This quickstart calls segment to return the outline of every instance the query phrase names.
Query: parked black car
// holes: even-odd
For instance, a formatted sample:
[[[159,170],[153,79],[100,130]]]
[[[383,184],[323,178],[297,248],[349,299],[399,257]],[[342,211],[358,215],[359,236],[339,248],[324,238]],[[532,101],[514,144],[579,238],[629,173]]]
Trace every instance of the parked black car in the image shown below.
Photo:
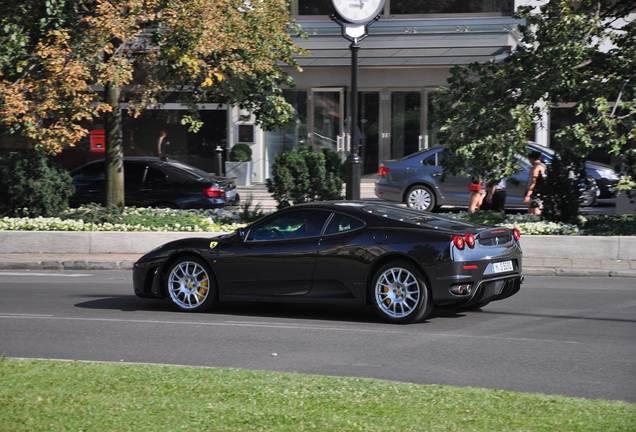
[[[125,199],[126,205],[141,207],[160,207],[190,209],[199,209],[216,208],[237,202],[239,198],[235,185],[230,179],[219,177],[194,167],[172,160],[165,160],[155,157],[124,157]],[[105,160],[97,160],[71,171],[76,191],[70,202],[71,206],[77,206],[88,202],[105,203]]]
[[[616,195],[615,187],[619,181],[619,177],[615,170],[610,166],[599,162],[591,161],[585,161],[585,168],[586,174],[589,180],[593,180],[598,189],[598,198],[610,198]],[[527,144],[528,151],[537,151],[541,153],[543,161],[548,165],[550,165],[554,157],[554,150],[531,142]]]
[[[133,272],[134,290],[139,297],[166,298],[181,311],[204,311],[218,301],[258,301],[332,303],[372,306],[383,319],[400,324],[426,319],[435,305],[452,305],[476,308],[515,295],[523,279],[519,230],[482,226],[388,204],[369,201],[336,201],[299,205],[279,211],[229,235],[212,238],[190,238],[168,243],[146,254],[135,263]]]

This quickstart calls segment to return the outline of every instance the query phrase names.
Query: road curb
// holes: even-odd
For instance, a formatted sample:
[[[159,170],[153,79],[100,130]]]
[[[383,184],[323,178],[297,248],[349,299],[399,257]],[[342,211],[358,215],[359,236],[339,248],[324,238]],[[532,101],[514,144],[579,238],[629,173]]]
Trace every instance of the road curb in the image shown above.
[[[0,262],[0,270],[132,270],[135,261],[131,260],[105,261],[76,260],[70,261],[61,261],[47,260],[45,261],[24,261]],[[523,271],[526,276],[552,276],[575,277],[617,277],[636,278],[636,270],[622,270],[570,268],[536,267],[531,267],[525,266]]]
[[[49,261],[9,262],[0,262],[0,270],[131,270],[135,262],[130,260],[112,261],[86,261],[82,260],[66,261]]]

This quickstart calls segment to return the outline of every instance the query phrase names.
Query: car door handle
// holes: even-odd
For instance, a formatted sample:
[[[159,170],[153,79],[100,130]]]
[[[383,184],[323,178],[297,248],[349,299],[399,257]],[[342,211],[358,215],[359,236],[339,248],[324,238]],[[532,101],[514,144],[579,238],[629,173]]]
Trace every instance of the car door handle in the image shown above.
[[[438,177],[442,176],[442,173],[436,173],[432,174],[432,177]]]

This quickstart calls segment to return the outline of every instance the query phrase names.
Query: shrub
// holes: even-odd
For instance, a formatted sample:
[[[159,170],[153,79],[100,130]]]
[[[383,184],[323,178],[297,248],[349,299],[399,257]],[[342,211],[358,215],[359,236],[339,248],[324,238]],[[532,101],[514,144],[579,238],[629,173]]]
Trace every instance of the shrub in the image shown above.
[[[252,160],[252,151],[249,145],[243,143],[239,143],[234,145],[231,149],[229,159],[232,162],[246,162]]]
[[[51,166],[45,154],[34,150],[29,150],[0,157],[0,214],[15,216],[48,216],[57,214],[67,208],[69,197],[75,192],[70,175],[64,170]]]
[[[336,153],[330,150],[315,151],[307,146],[299,146],[293,149],[279,154],[276,158],[272,168],[272,176],[268,181],[268,188],[278,203],[278,208],[283,208],[296,204],[313,201],[338,199],[342,198],[342,165]]]
[[[481,211],[471,214],[464,212],[452,213],[446,214],[446,216],[474,223],[486,225],[500,226],[510,228],[518,228],[523,235],[574,235],[579,234],[579,226],[572,224],[546,221],[539,216],[524,214],[513,215],[496,212]]]
[[[587,235],[613,235],[636,236],[636,215],[632,214],[627,214],[623,215],[607,215],[587,216],[582,224],[583,233]]]

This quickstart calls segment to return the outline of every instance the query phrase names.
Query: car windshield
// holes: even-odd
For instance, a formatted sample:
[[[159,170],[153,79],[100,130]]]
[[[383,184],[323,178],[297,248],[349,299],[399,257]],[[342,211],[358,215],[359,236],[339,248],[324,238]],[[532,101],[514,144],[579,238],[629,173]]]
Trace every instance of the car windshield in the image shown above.
[[[412,223],[418,225],[425,225],[445,228],[448,229],[460,229],[473,226],[457,220],[438,216],[400,207],[380,204],[369,204],[364,206],[363,210],[371,214],[402,222]]]

